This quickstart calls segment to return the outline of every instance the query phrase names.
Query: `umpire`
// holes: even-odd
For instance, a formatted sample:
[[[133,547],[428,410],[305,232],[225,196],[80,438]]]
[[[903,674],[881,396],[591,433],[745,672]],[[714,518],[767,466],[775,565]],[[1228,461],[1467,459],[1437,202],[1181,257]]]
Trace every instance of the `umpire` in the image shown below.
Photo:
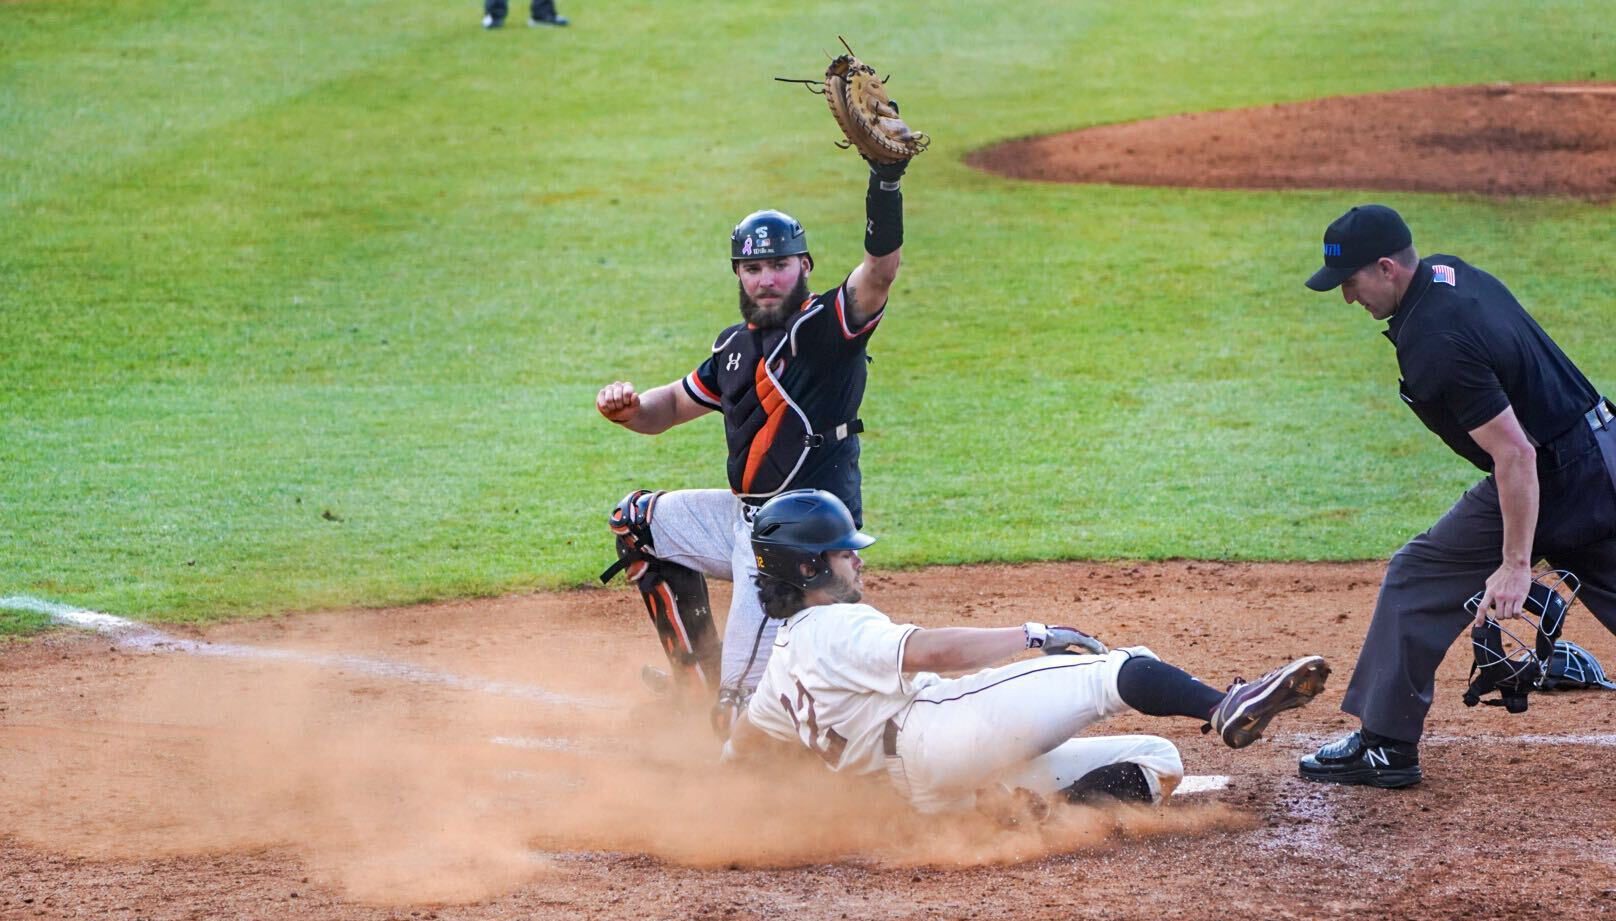
[[[1531,582],[1533,561],[1542,558],[1581,577],[1584,603],[1606,627],[1616,633],[1616,430],[1611,407],[1498,279],[1452,255],[1417,256],[1409,228],[1395,211],[1380,204],[1354,208],[1329,225],[1323,237],[1324,265],[1305,284],[1318,292],[1341,287],[1343,298],[1388,324],[1384,334],[1395,346],[1401,399],[1449,448],[1488,474],[1427,531],[1411,540],[1391,559],[1342,709],[1360,718],[1363,728],[1301,760],[1300,776],[1313,781],[1391,787],[1411,786],[1422,778],[1417,752],[1439,662],[1471,619],[1462,608],[1468,597],[1485,588],[1480,613],[1501,619],[1519,616]]]

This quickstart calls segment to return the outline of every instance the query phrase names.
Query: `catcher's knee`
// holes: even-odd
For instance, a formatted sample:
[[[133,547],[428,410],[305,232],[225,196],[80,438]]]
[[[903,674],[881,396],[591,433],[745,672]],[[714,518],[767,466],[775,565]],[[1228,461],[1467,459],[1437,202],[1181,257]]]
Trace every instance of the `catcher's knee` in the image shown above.
[[[629,580],[638,583],[646,572],[648,564],[655,559],[654,554],[651,522],[657,500],[663,495],[663,491],[635,490],[623,498],[609,515],[608,524],[615,537],[615,547],[619,560],[600,577],[604,583],[619,571],[624,571]]]

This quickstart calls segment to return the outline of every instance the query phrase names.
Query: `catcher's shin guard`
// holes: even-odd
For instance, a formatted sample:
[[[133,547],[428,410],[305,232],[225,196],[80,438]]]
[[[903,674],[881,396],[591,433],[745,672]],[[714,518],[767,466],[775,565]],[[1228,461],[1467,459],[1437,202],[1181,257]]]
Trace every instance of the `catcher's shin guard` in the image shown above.
[[[611,514],[610,525],[615,536],[618,560],[601,575],[602,583],[610,580],[618,571],[625,571],[628,579],[637,586],[670,663],[673,680],[679,696],[688,697],[704,687],[709,698],[718,693],[721,675],[721,641],[714,626],[705,576],[687,567],[654,557],[650,521],[661,492],[639,490],[628,495]]]

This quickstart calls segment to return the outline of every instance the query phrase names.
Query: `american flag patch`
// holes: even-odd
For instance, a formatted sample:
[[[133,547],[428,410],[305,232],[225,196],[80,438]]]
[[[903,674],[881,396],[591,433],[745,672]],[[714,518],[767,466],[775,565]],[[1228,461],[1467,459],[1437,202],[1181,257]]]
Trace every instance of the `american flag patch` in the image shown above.
[[[1451,266],[1443,265],[1432,265],[1433,281],[1451,286],[1456,286],[1456,272]]]

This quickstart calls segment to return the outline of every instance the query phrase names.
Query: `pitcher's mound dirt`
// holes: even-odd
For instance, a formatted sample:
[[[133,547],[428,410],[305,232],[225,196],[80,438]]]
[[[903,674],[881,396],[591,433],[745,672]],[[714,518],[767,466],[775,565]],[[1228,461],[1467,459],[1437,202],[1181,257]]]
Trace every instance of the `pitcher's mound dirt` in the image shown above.
[[[971,153],[966,161],[976,168],[1014,178],[1039,181],[1249,189],[1340,188],[1429,192],[1565,196],[1603,202],[1616,198],[1616,83],[1539,85],[1509,84],[1419,89],[1235,110],[1194,113],[1006,142]]]

